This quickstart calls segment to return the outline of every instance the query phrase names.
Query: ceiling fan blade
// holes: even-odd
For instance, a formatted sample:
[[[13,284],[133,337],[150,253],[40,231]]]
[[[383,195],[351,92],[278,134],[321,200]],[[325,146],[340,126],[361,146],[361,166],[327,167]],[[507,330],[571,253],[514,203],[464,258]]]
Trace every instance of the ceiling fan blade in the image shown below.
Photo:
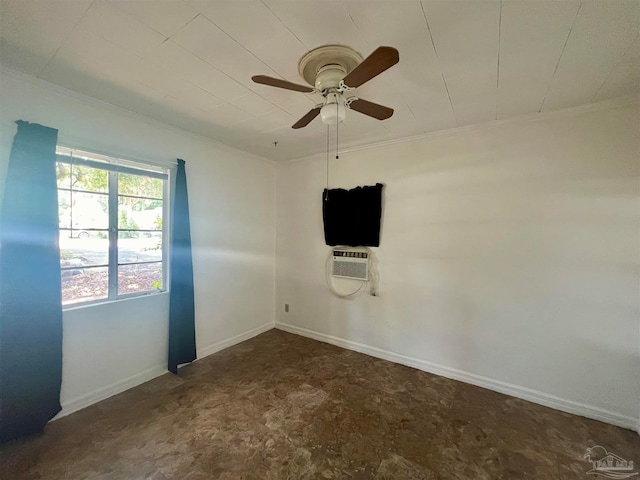
[[[399,55],[398,50],[392,47],[384,46],[379,47],[348,74],[342,80],[345,85],[352,88],[357,88],[394,65],[399,62]]]
[[[383,120],[389,118],[393,115],[394,111],[393,109],[388,107],[364,100],[360,99],[356,99],[349,104],[349,108],[379,120]]]
[[[263,75],[252,76],[252,80],[256,83],[291,90],[300,92],[309,93],[314,92],[313,88],[279,79]]]
[[[322,105],[320,105],[315,107],[311,110],[295,123],[292,127],[294,129],[298,129],[306,126],[314,119],[319,115]]]

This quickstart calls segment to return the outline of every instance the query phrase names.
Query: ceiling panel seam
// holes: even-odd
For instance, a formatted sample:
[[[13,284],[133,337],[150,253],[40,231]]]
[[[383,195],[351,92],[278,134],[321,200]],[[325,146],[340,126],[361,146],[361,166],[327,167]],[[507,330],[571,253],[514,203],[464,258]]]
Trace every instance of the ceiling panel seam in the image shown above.
[[[207,65],[223,75],[235,83],[246,89],[250,93],[256,93],[251,90],[247,88],[247,86],[239,82],[238,80],[208,61],[197,53],[187,49],[181,45],[176,42],[171,38],[181,31],[201,15],[209,21],[211,21],[205,15],[199,12],[195,17],[188,22],[169,38],[172,42],[180,48],[188,52],[203,62]],[[222,100],[227,104],[233,105],[230,101]],[[211,94],[212,93],[200,87],[198,87],[202,90],[206,92]]]
[[[498,37],[497,67],[496,72],[496,105],[495,120],[499,119],[498,118],[498,109],[499,95],[500,73],[500,62],[501,42],[502,18],[503,0],[500,0],[499,20]]]
[[[447,95],[451,108],[454,119],[456,123],[456,126],[460,126],[458,120],[453,103],[451,97],[447,82],[439,60],[438,54],[433,37],[426,13],[425,8],[421,0],[420,5],[427,30],[430,38],[432,47],[440,70],[441,76]]]
[[[285,28],[301,43],[306,50],[309,50],[309,47],[303,42],[301,38],[300,39],[293,30],[289,28],[286,24],[269,6],[264,0],[261,0],[261,2],[271,13],[283,26]]]
[[[233,77],[228,74],[198,55],[198,54],[192,51],[187,49],[170,38],[166,39],[171,41],[174,45],[197,58],[207,65],[242,87],[246,89],[249,93],[250,91],[246,87]],[[197,87],[202,90],[217,98],[219,98],[226,103],[230,103],[230,102],[219,97],[205,89],[201,87]],[[199,13],[194,19],[198,17],[201,14]],[[184,25],[186,27],[191,21]]]
[[[547,98],[554,80],[563,56],[570,37],[582,7],[582,2],[580,2],[575,15],[572,23],[566,38],[562,49],[557,61],[555,68],[548,85],[540,107],[538,111],[540,113],[543,109]]]
[[[38,72],[37,77],[39,78],[47,68],[56,56],[60,50],[65,44],[68,40],[73,32],[77,27],[84,19],[88,12],[93,6],[97,0],[93,0],[86,8],[73,27],[68,31],[66,36],[60,43],[60,44],[54,53],[48,60],[42,69]]]
[[[590,100],[590,102],[594,102],[595,99],[601,90],[611,77],[617,68],[623,61],[627,54],[633,47],[636,42],[640,36],[640,34],[638,34],[626,49],[618,61],[613,66],[609,73]]]
[[[207,20],[217,28],[235,43],[241,47],[255,58],[268,69],[272,70],[276,73],[282,78],[285,78],[278,71],[266,63],[253,52],[227,32],[206,15],[204,12],[199,13]],[[254,94],[258,96],[272,105],[278,110],[288,115],[292,115],[269,99],[261,95],[257,91],[251,90]],[[260,117],[255,115],[254,115],[255,118]]]
[[[201,12],[197,11],[196,15],[188,21],[172,34],[168,37],[167,36],[167,40],[171,39],[174,36],[180,32],[185,28],[188,26],[198,18],[201,14]]]

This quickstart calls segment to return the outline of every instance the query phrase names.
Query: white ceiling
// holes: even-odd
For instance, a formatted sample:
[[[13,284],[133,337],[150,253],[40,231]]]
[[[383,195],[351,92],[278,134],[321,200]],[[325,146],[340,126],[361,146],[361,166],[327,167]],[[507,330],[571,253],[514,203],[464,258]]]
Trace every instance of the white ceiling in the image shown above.
[[[254,84],[251,75],[265,74],[304,84],[297,71],[297,60],[310,49],[329,43],[349,44],[365,57],[380,45],[392,45],[400,51],[400,63],[356,90],[359,97],[395,108],[394,117],[381,122],[351,111],[340,129],[340,146],[355,146],[498,119],[580,105],[640,92],[640,0],[555,0],[327,1],[259,0],[227,1],[188,0],[1,0],[1,64],[45,80],[273,160],[287,160],[325,151],[327,128],[317,119],[304,129],[294,130],[289,127],[316,104],[321,97]]]

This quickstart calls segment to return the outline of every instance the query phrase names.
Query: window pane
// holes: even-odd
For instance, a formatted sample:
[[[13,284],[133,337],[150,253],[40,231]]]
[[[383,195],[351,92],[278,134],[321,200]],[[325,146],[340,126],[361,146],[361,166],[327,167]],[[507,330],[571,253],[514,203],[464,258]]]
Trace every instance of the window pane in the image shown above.
[[[61,242],[66,239],[72,238],[75,239],[91,239],[108,240],[108,230],[85,230],[77,228],[60,228],[60,238]],[[66,245],[74,245],[76,246],[80,245],[80,242],[76,242],[72,244],[69,244],[67,241]]]
[[[118,193],[122,195],[133,195],[141,197],[148,197],[162,199],[163,197],[163,187],[164,181],[163,179],[153,178],[141,175],[118,173]]]
[[[84,190],[94,192],[102,192],[106,193],[108,190],[108,172],[105,170],[79,165],[72,165],[72,188],[76,190]]]
[[[77,303],[104,299],[108,299],[108,269],[104,267],[80,268],[69,270],[63,270],[61,274],[62,278],[62,305],[71,305]]]
[[[73,191],[72,194],[71,222],[74,229],[108,229],[109,224],[108,211],[108,195],[77,192]]]
[[[59,225],[60,228],[71,228],[71,192],[63,190],[58,190],[58,203]]]
[[[67,188],[67,189],[71,188],[70,165],[62,162],[57,162],[56,165],[57,184],[58,188]]]
[[[163,218],[165,179],[152,178],[144,174],[122,173],[84,165],[57,162],[56,167],[58,191],[59,237],[63,291],[63,305],[69,305],[157,291],[163,288]],[[107,161],[117,164],[117,160],[85,152],[75,151],[73,156],[95,161]],[[109,272],[118,275],[118,291],[110,289]],[[117,231],[117,242],[109,242],[111,228]],[[117,265],[106,266],[115,254]],[[110,180],[117,179],[118,190],[114,187]],[[109,209],[115,200],[119,207]],[[113,287],[116,279],[110,278]]]
[[[120,231],[118,242],[118,264],[154,261],[162,261],[162,232],[157,232]]]
[[[148,230],[162,230],[163,213],[162,200],[153,200],[119,196],[118,201],[118,229],[131,229],[135,230],[139,229]]]
[[[153,263],[149,264],[138,264],[122,265],[118,266],[118,295],[125,295],[135,293],[155,291],[162,289],[162,263]]]
[[[61,267],[76,267],[102,265],[108,264],[108,252],[109,244],[107,231],[93,231],[61,230],[59,243],[60,245]]]

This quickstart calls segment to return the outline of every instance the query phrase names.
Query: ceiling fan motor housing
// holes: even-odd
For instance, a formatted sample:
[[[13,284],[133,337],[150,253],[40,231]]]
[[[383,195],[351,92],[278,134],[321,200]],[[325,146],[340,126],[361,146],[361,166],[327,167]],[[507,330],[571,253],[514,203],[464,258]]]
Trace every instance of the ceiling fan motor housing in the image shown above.
[[[315,88],[321,92],[323,92],[333,88],[338,88],[341,80],[344,78],[347,72],[342,66],[335,64],[329,64],[320,68],[317,74],[315,82]]]
[[[363,57],[357,52],[349,47],[341,45],[325,45],[307,52],[300,60],[298,64],[298,71],[308,84],[313,86],[320,91],[330,88],[337,88],[340,81],[350,72],[363,61]]]

